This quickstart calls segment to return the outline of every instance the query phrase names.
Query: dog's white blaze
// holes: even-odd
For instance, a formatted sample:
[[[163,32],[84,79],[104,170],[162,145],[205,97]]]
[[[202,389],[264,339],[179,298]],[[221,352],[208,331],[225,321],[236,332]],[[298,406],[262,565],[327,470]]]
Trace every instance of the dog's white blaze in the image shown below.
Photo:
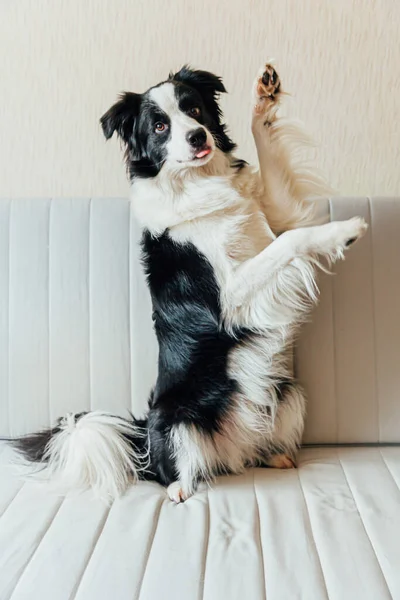
[[[190,117],[180,110],[178,101],[175,95],[175,85],[167,82],[151,90],[149,96],[170,119],[171,136],[167,144],[168,162],[186,163],[192,161],[192,151],[186,137],[189,132],[201,127],[197,121]],[[213,147],[214,143],[211,134],[204,128],[207,135],[207,143]]]
[[[165,112],[170,118],[175,114],[180,113],[179,108],[175,94],[175,88],[174,84],[166,82],[160,85],[151,89],[149,93],[149,98],[159,106],[161,110]]]

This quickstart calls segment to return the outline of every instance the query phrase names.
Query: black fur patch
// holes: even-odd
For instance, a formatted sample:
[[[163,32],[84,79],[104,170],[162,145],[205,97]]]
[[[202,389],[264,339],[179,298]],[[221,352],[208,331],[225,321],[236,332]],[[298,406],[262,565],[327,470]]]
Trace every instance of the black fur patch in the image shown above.
[[[236,159],[231,163],[231,167],[238,170],[239,171],[246,167],[249,163],[246,161],[242,159]]]
[[[57,425],[52,428],[48,428],[36,433],[25,435],[18,438],[8,439],[7,440],[25,459],[31,462],[46,462],[47,458],[45,455],[50,440],[56,436],[61,430],[60,425],[63,419],[63,416],[57,420]],[[75,422],[76,422],[83,416],[87,414],[87,412],[83,412],[74,414]]]
[[[170,76],[170,80],[179,84],[176,89],[176,94],[181,103],[182,108],[185,109],[184,100],[185,96],[197,92],[198,97],[200,97],[203,110],[201,123],[205,125],[213,135],[218,148],[227,153],[231,152],[236,148],[236,144],[230,139],[226,132],[226,125],[222,123],[222,113],[217,100],[219,94],[227,92],[221,78],[207,71],[194,70],[186,65],[178,72]]]
[[[43,430],[42,431],[17,438],[9,440],[10,444],[27,460],[31,462],[44,462],[46,458],[44,455],[50,440],[62,430],[57,425],[56,427]]]
[[[285,401],[285,397],[289,391],[295,388],[295,385],[292,379],[288,378],[284,378],[279,381],[275,384],[275,388],[277,393],[277,398],[279,402]]]
[[[219,289],[211,266],[205,257],[191,244],[176,244],[166,233],[156,238],[146,231],[142,239],[143,261],[152,298],[154,323],[159,345],[159,369],[157,382],[151,399],[148,420],[151,454],[151,470],[157,474],[157,479],[166,486],[176,479],[175,465],[170,449],[166,441],[173,425],[184,423],[189,424],[208,434],[219,430],[221,420],[229,409],[232,393],[238,389],[236,381],[227,376],[227,355],[235,344],[251,335],[244,330],[240,330],[231,335],[224,330],[222,323]]]

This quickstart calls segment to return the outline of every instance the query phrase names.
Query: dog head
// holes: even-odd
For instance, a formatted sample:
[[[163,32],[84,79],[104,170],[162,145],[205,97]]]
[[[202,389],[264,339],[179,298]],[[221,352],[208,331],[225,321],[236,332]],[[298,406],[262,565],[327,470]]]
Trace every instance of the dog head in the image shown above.
[[[218,102],[218,95],[226,91],[220,77],[205,71],[193,70],[186,66],[175,74],[171,74],[168,80],[141,94],[126,92],[121,95],[118,101],[102,116],[100,121],[106,138],[111,138],[115,131],[126,147],[125,159],[130,177],[155,177],[165,165],[175,170],[200,167],[213,159],[216,147],[228,154],[236,147],[227,134]]]

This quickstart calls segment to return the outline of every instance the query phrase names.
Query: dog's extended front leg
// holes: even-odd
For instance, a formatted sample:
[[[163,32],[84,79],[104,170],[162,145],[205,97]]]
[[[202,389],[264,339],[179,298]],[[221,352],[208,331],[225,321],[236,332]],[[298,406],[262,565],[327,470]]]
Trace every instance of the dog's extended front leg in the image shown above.
[[[302,228],[285,232],[274,241],[270,245],[257,255],[241,264],[233,273],[229,287],[230,301],[235,306],[239,306],[247,302],[255,293],[269,284],[289,265],[296,259],[312,259],[318,256],[324,256],[332,260],[343,257],[343,251],[363,235],[368,227],[363,218],[355,217],[345,221],[328,223],[324,225]]]
[[[261,198],[261,204],[272,230],[276,233],[311,223],[313,214],[313,205],[309,202],[318,196],[329,195],[331,189],[315,169],[310,169],[308,165],[301,165],[295,155],[300,146],[309,143],[303,132],[294,124],[279,116],[278,112],[283,94],[279,76],[272,65],[268,64],[261,69],[256,78],[253,87],[252,130],[257,150],[263,191]]]

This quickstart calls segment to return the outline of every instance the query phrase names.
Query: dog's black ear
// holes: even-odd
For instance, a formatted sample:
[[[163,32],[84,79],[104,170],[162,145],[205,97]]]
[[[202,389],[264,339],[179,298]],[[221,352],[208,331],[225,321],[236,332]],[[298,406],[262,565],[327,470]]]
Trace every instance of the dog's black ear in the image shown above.
[[[106,139],[110,139],[115,132],[127,145],[130,140],[131,142],[136,120],[139,114],[141,98],[141,95],[129,92],[124,92],[119,96],[119,101],[115,104],[101,117],[100,122]]]
[[[188,65],[184,65],[176,74],[170,74],[170,79],[190,86],[194,88],[203,96],[212,96],[214,99],[218,93],[226,93],[225,87],[220,77],[208,71],[196,70],[191,69]]]

